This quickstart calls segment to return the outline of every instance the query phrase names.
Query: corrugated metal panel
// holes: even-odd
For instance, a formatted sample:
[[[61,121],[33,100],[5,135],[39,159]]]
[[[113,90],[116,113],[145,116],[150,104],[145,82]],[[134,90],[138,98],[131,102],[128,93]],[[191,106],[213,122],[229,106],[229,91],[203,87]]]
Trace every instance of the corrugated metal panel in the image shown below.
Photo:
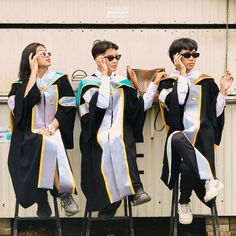
[[[234,24],[236,24],[236,1],[234,0],[230,0],[229,3],[229,23]]]
[[[144,68],[152,68],[166,66],[170,71],[173,67],[168,57],[168,48],[172,40],[181,37],[191,37],[195,39],[199,42],[199,50],[201,53],[201,57],[198,61],[197,67],[202,70],[218,79],[224,70],[225,58],[225,30],[168,30],[140,29],[133,30],[125,29],[94,30],[90,29],[82,30],[16,30],[7,30],[1,29],[0,36],[2,40],[0,46],[0,50],[3,56],[0,67],[0,92],[9,92],[10,84],[17,79],[17,75],[18,71],[21,53],[24,47],[31,42],[38,41],[43,43],[53,54],[53,64],[52,69],[63,71],[71,75],[77,69],[84,69],[88,74],[93,73],[94,67],[94,63],[90,52],[94,39],[108,39],[117,43],[120,47],[120,52],[122,55],[119,72],[124,74],[126,65],[129,65]],[[232,72],[236,73],[235,60],[235,30],[229,30],[229,62]]]
[[[93,0],[59,0],[41,0],[39,5],[38,1],[22,0],[1,0],[0,18],[0,22],[7,23],[90,23],[173,23],[190,23],[194,24],[215,23],[225,23],[226,15],[226,0],[184,0],[180,1],[172,0],[150,0],[146,1],[136,0],[112,0],[101,0],[97,1]],[[234,0],[230,0],[233,16],[229,19],[233,24],[236,18],[235,14],[236,8]]]
[[[97,38],[113,40],[119,44],[122,57],[120,64],[120,73],[124,74],[126,65],[145,68],[153,68],[166,65],[168,69],[173,68],[168,58],[167,53],[169,45],[173,39],[184,36],[195,38],[199,43],[199,49],[201,56],[198,61],[197,67],[201,70],[213,76],[218,80],[224,70],[225,52],[225,30],[219,30],[120,30],[115,29],[111,30],[0,30],[0,34],[2,41],[0,45],[0,50],[5,59],[1,61],[0,69],[1,73],[0,79],[1,85],[0,92],[9,90],[10,83],[16,79],[18,68],[21,50],[29,43],[36,40],[44,43],[53,53],[53,68],[66,72],[70,74],[78,68],[86,70],[88,74],[93,73],[95,67],[90,53],[92,42]],[[164,186],[160,180],[160,175],[162,164],[162,158],[165,136],[164,132],[158,133],[154,131],[154,139],[150,139],[153,135],[153,114],[148,114],[144,130],[145,140],[145,144],[139,144],[138,147],[139,152],[143,152],[145,156],[144,160],[138,160],[140,169],[144,169],[145,173],[142,177],[145,189],[151,194],[153,201],[148,204],[134,208],[134,216],[168,216],[170,213],[170,191]],[[233,122],[236,114],[235,105],[229,105],[226,110],[226,124],[222,146],[218,149],[217,170],[218,176],[223,182],[227,183],[223,193],[218,197],[219,215],[234,215],[236,211],[234,202],[235,190],[233,183],[235,176],[233,168],[235,164],[233,152],[234,143],[233,138],[235,134],[235,126]],[[14,193],[13,193],[6,163],[9,144],[0,144],[0,164],[1,172],[0,187],[1,191],[0,198],[0,217],[13,217],[14,209]],[[80,154],[78,146],[79,134],[79,122],[77,118],[75,132],[75,140],[76,146],[74,150],[69,152],[74,172],[76,176],[76,183],[79,190],[80,176]],[[236,45],[235,41],[236,35],[235,30],[230,30],[229,51],[229,67],[235,76],[236,73],[235,59]],[[0,108],[1,115],[0,120],[0,126],[8,126],[8,110],[5,105],[1,105]],[[193,201],[193,212],[204,212],[208,210],[198,201]],[[85,201],[83,196],[80,192],[79,199],[79,203],[83,210]],[[34,214],[36,208],[32,208],[27,211],[22,211],[22,215],[30,214]],[[161,128],[161,123],[159,119],[157,126]],[[120,210],[120,214],[124,211]],[[83,216],[83,212],[79,216]]]

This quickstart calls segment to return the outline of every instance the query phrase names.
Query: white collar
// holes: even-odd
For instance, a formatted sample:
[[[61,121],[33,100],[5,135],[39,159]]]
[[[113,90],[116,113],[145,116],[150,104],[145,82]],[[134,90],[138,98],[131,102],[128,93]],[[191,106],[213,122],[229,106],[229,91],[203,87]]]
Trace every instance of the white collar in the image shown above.
[[[95,75],[100,78],[102,77],[102,73],[98,70],[96,70]],[[113,73],[109,76],[111,80],[112,79],[116,76],[116,73],[112,72]]]
[[[186,77],[190,80],[198,78],[202,73],[198,71],[192,70],[188,73],[187,73]],[[171,75],[170,73],[170,77],[173,76],[180,76],[180,72],[177,70],[175,70]]]

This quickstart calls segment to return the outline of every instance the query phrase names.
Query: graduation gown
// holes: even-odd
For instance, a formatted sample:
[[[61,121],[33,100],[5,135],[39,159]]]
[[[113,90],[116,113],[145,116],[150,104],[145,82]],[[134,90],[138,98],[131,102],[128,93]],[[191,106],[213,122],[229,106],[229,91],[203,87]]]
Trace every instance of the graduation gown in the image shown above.
[[[100,210],[109,204],[120,200],[127,196],[135,193],[133,182],[134,173],[138,176],[138,170],[136,162],[136,142],[143,140],[142,131],[145,117],[143,97],[137,97],[137,92],[133,87],[130,81],[126,78],[122,76],[116,75],[115,79],[110,84],[110,89],[109,107],[105,109],[97,107],[98,94],[98,90],[102,80],[94,75],[86,78],[80,82],[77,91],[77,104],[81,119],[81,125],[80,146],[82,155],[81,170],[81,188],[87,199],[87,203],[88,209],[93,211]]]
[[[224,122],[224,111],[218,118],[216,115],[216,102],[219,91],[218,87],[214,81],[214,79],[207,75],[203,74],[194,79],[188,89],[187,96],[183,105],[179,105],[177,90],[178,77],[170,77],[160,82],[159,88],[158,89],[160,94],[163,89],[169,92],[165,100],[165,104],[160,103],[162,117],[167,133],[167,137],[165,145],[162,173],[161,178],[166,185],[171,189],[172,189],[179,174],[179,168],[180,164],[174,156],[171,149],[171,137],[176,132],[182,132],[194,148],[196,159],[198,170],[195,171],[199,173],[199,180],[206,180],[215,177],[215,164],[214,145],[219,145],[221,138]],[[196,194],[203,200],[203,191],[198,193],[195,188]]]
[[[24,94],[27,84],[19,81],[13,84],[9,96],[8,104],[12,112],[11,115],[13,122],[12,126],[13,128],[8,160],[8,165],[16,197],[20,205],[26,208],[39,201],[47,195],[45,189],[53,189],[55,168],[58,166],[60,182],[60,192],[75,192],[75,186],[73,177],[65,149],[69,149],[73,148],[73,133],[75,114],[75,96],[68,80],[67,75],[57,72],[48,72],[40,79],[38,78],[36,82],[25,98]],[[45,136],[38,133],[41,130],[45,129],[55,118],[59,121],[59,128],[52,136]]]

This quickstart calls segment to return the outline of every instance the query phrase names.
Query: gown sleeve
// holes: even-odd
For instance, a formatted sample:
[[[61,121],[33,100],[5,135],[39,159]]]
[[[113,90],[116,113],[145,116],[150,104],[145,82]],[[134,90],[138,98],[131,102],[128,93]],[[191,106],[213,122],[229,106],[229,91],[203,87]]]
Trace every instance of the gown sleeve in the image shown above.
[[[124,88],[125,94],[125,119],[128,120],[133,132],[134,136],[136,142],[143,142],[143,133],[142,135],[146,114],[144,105],[144,101],[142,96],[137,97],[137,91],[131,88],[127,87]]]
[[[213,125],[214,129],[215,143],[217,145],[219,145],[221,140],[224,124],[224,111],[217,117],[216,107],[217,99],[219,93],[219,89],[215,82],[212,79],[212,82],[207,86],[210,86],[209,91],[210,91],[209,96],[210,94],[210,113],[211,121]]]
[[[18,128],[23,130],[26,122],[27,117],[29,112],[33,112],[32,111],[33,106],[37,104],[41,99],[41,94],[36,84],[37,83],[35,83],[25,98],[24,95],[27,84],[23,84],[19,85],[20,84],[13,84],[10,92],[8,96],[16,95],[15,96],[15,105],[13,110],[14,118],[14,125]]]
[[[75,98],[74,92],[69,82],[68,77],[67,75],[64,75],[56,82],[58,87],[59,96],[58,109],[54,117],[58,120],[59,124],[59,128],[61,132],[62,138],[64,144],[66,149],[72,149],[74,146],[73,138],[73,134],[75,118],[76,109]]]

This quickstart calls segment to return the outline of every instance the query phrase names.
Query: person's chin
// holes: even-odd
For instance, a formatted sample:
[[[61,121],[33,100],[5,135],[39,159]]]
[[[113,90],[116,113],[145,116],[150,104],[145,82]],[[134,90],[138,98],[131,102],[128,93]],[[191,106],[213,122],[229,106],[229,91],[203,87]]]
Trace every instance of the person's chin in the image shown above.
[[[116,71],[117,70],[117,66],[113,66],[111,67],[112,71]]]
[[[190,71],[194,68],[194,64],[193,66],[189,66],[188,69]]]

